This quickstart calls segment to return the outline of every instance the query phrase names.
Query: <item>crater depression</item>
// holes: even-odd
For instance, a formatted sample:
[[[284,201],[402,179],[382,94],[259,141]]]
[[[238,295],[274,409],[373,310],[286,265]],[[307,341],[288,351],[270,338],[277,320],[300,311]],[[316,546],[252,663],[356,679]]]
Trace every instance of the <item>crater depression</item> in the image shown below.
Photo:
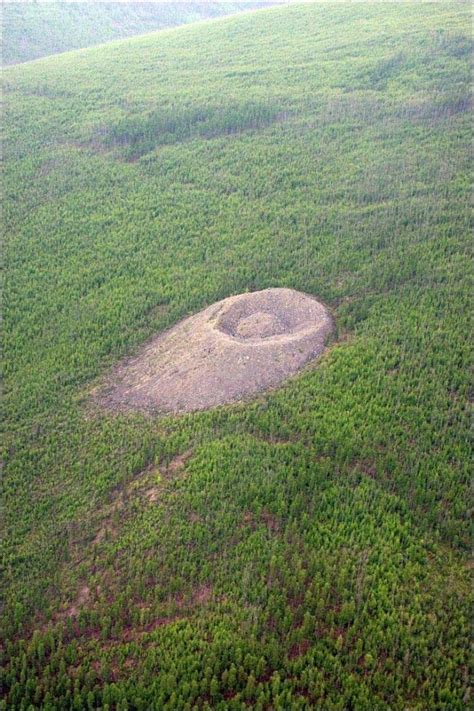
[[[332,321],[325,307],[311,296],[286,288],[271,288],[266,290],[229,297],[180,322],[145,345],[137,355],[118,364],[101,387],[96,390],[94,397],[101,405],[114,410],[133,410],[149,412],[186,412],[205,409],[247,398],[278,384],[299,370],[323,351],[327,337],[332,329]]]

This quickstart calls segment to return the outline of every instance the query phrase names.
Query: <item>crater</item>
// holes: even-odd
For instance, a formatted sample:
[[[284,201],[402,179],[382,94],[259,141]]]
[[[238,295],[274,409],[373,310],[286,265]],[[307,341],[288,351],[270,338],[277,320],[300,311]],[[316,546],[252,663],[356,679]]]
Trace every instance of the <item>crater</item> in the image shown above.
[[[236,335],[242,338],[265,338],[283,333],[285,328],[277,315],[265,312],[256,312],[240,320],[236,329]]]
[[[312,296],[288,288],[271,288],[262,291],[247,293],[226,298],[189,317],[152,339],[135,357],[127,359],[117,365],[93,394],[93,398],[104,407],[116,410],[173,413],[201,410],[249,398],[284,381],[322,353],[328,336],[332,329],[332,320],[325,307]]]

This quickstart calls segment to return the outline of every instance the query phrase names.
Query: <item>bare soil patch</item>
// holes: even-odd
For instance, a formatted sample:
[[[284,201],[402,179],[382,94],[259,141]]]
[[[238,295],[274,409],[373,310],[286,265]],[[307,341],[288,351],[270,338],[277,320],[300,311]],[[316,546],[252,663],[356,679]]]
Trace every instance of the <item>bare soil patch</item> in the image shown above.
[[[79,613],[80,609],[88,602],[90,594],[90,589],[88,585],[83,585],[78,592],[77,598],[74,604],[69,607],[65,613],[67,617],[76,617]]]
[[[280,383],[298,371],[322,353],[328,336],[332,329],[332,320],[325,307],[311,296],[287,288],[274,288],[227,298],[182,321],[153,339],[134,357],[119,363],[106,380],[93,394],[93,398],[101,405],[112,410],[173,413],[196,411],[245,399]]]
[[[310,647],[310,642],[305,639],[300,642],[294,644],[291,648],[289,652],[289,659],[294,659],[305,654]]]
[[[159,496],[159,487],[156,486],[149,489],[144,493],[146,497],[150,503],[153,503],[157,501]]]
[[[212,593],[212,587],[209,585],[203,585],[197,589],[194,593],[192,599],[192,604],[203,604],[208,602],[211,597]]]
[[[194,450],[190,449],[185,452],[181,454],[177,455],[171,460],[166,469],[167,472],[171,473],[175,473],[183,469],[188,460],[192,457],[193,451]]]

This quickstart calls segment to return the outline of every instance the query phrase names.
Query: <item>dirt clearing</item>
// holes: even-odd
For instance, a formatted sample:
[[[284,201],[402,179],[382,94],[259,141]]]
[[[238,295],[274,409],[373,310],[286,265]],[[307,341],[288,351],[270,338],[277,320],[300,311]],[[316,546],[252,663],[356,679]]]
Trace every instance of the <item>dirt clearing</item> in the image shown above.
[[[325,307],[311,296],[286,288],[272,288],[266,290],[229,297],[184,320],[155,338],[142,348],[138,355],[117,365],[104,384],[97,389],[92,397],[101,405],[114,410],[135,410],[145,412],[189,412],[238,401],[275,386],[298,371],[323,351],[327,337],[332,329],[332,321]]]

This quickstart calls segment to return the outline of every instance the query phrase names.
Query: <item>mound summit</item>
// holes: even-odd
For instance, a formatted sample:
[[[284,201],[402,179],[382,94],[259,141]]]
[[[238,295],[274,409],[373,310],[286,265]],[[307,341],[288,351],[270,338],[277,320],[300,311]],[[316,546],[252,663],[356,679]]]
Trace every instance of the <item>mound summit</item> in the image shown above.
[[[313,297],[288,288],[270,288],[265,290],[228,297],[185,319],[156,337],[144,347],[138,355],[119,364],[96,394],[96,399],[105,407],[116,410],[135,410],[149,412],[186,412],[205,409],[246,398],[278,384],[323,352],[327,337],[332,329],[332,321],[325,307]]]

